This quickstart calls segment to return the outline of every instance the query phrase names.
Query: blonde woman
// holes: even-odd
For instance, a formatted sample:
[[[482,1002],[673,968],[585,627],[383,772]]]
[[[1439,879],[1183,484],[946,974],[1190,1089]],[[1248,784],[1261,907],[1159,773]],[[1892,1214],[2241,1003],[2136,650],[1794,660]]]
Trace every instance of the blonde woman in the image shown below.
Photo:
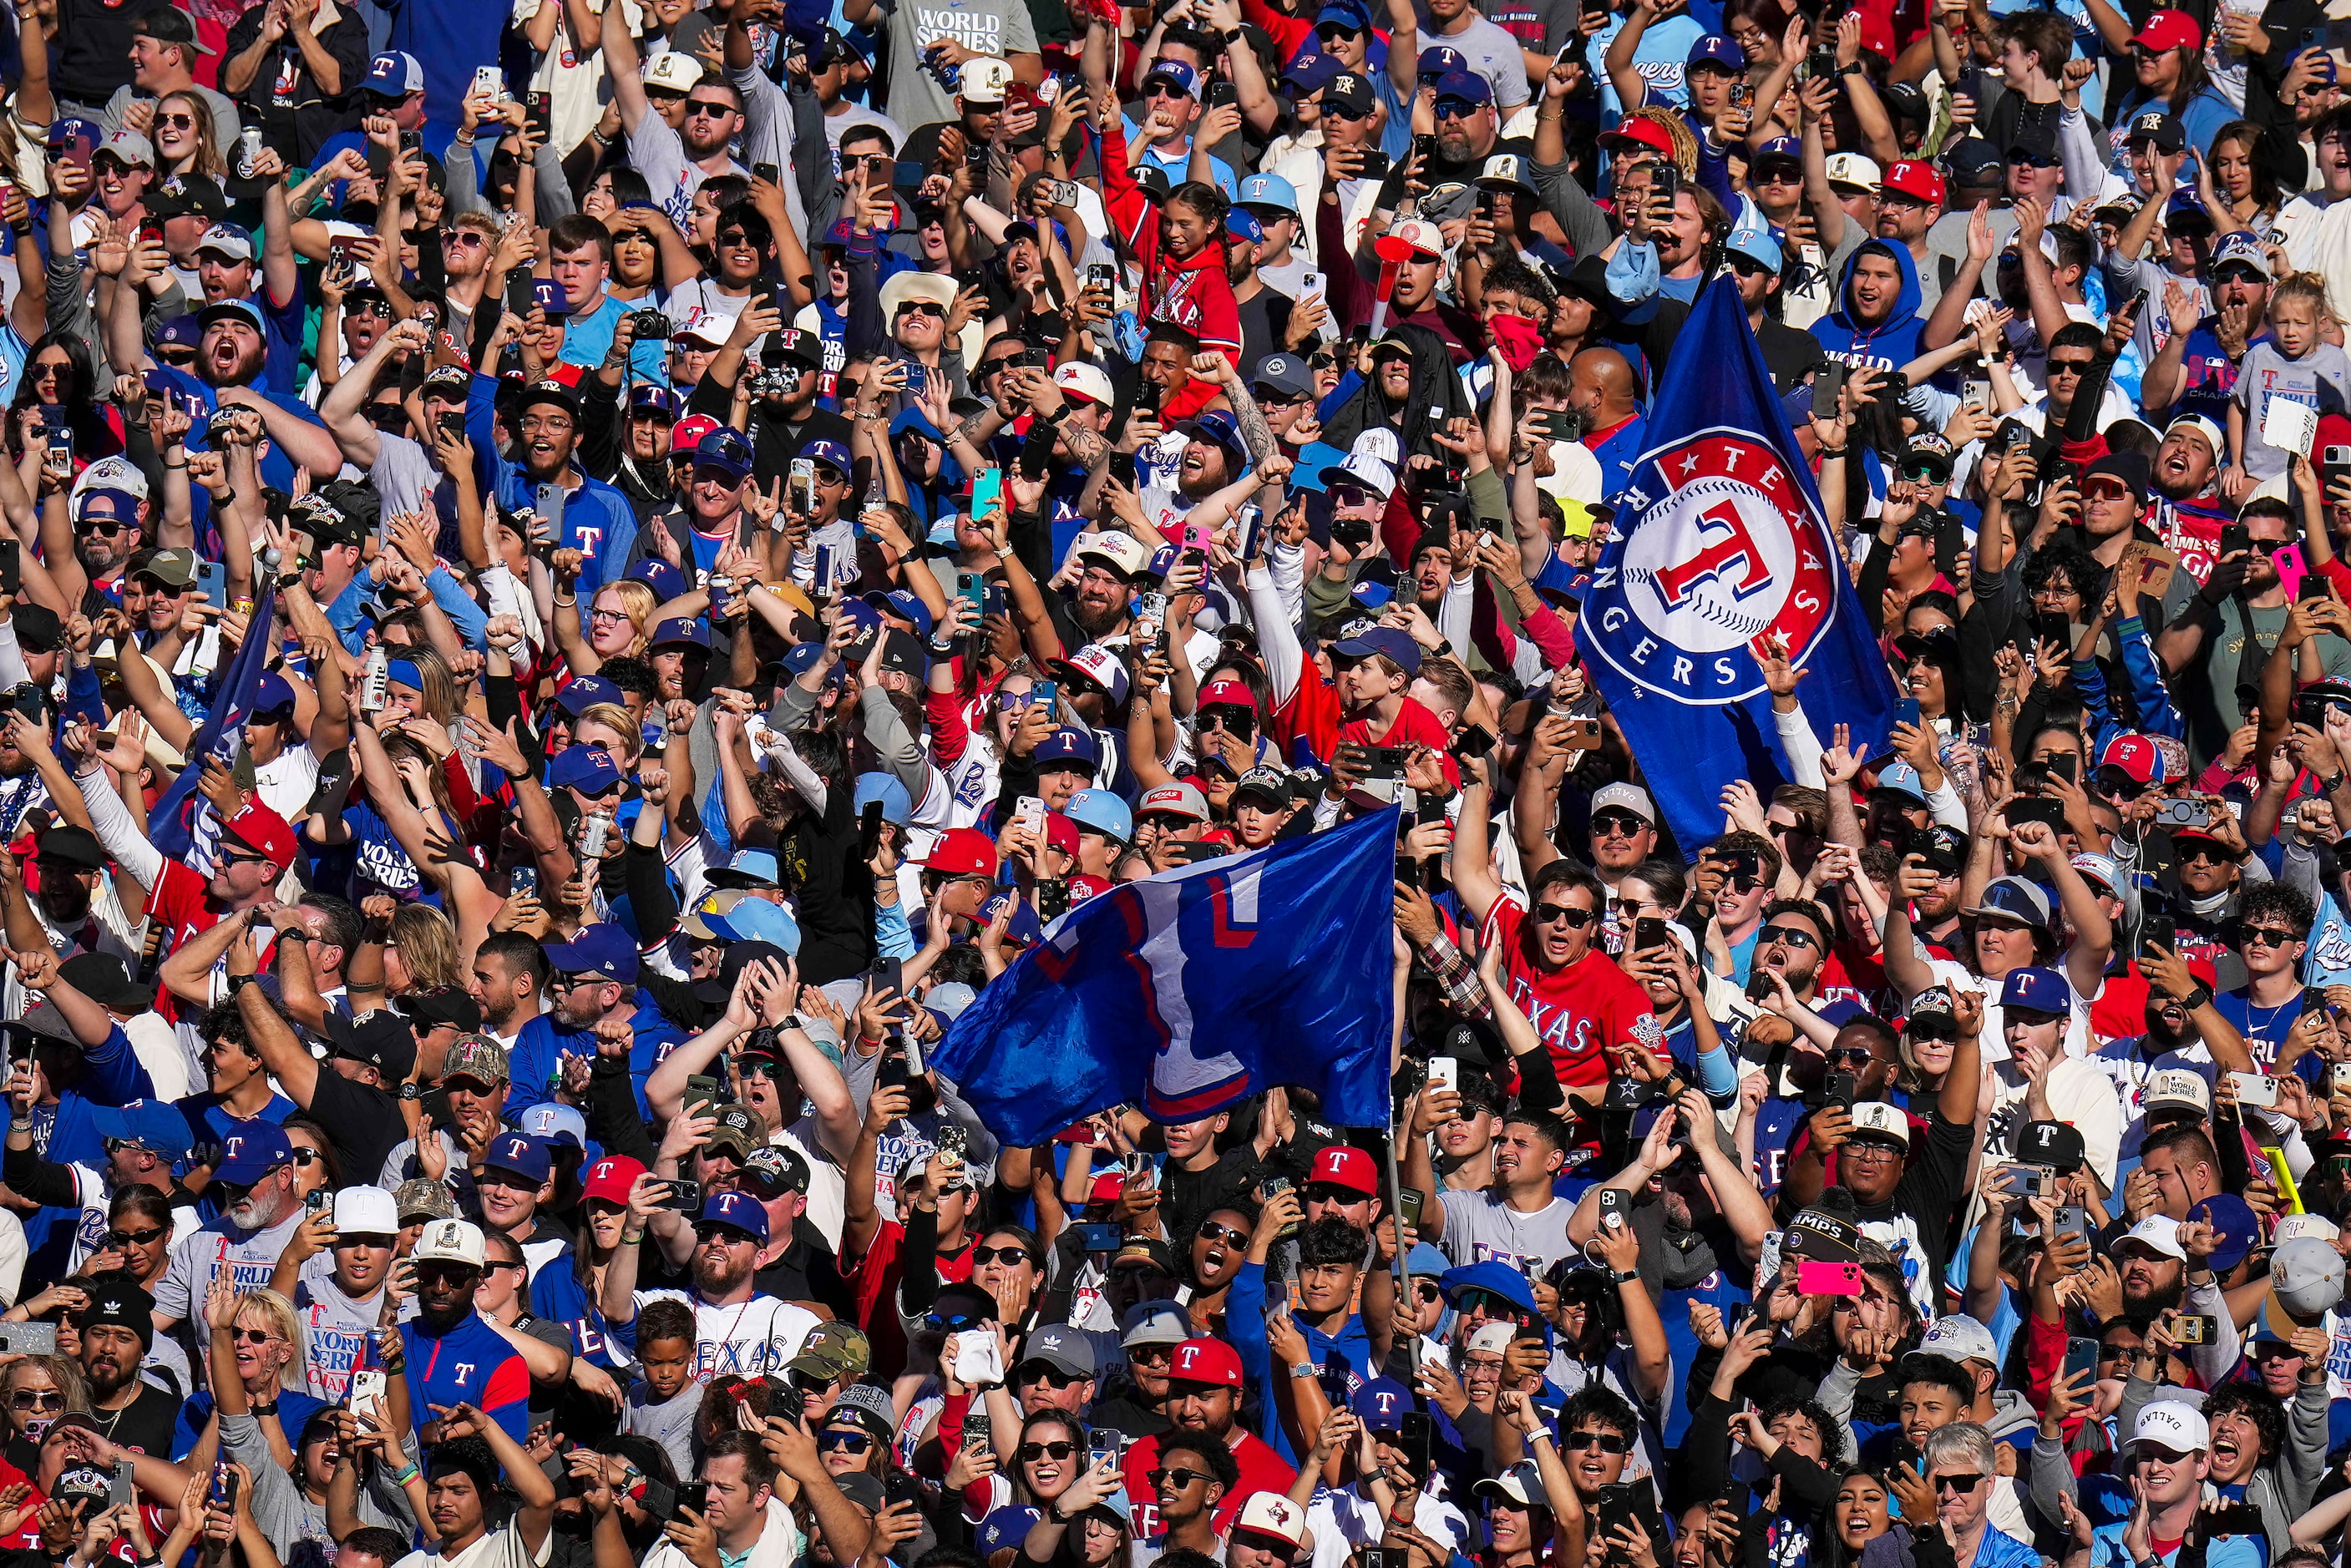
[[[282,1470],[293,1467],[294,1448],[309,1412],[320,1404],[308,1393],[300,1356],[304,1342],[299,1314],[288,1298],[266,1287],[238,1292],[232,1269],[217,1272],[204,1300],[204,1316],[210,1331],[206,1352],[208,1386],[217,1387],[231,1366],[246,1406],[277,1410],[292,1398],[278,1419],[261,1422],[274,1461]],[[220,1440],[218,1413],[211,1393],[193,1395],[183,1412],[183,1428],[202,1431],[185,1462],[193,1471],[210,1469],[219,1455]]]
[[[649,643],[651,619],[658,602],[652,587],[632,578],[601,586],[591,601],[584,639],[576,617],[559,613],[551,618],[556,642],[573,675],[594,674],[607,659],[622,657],[642,658]]]

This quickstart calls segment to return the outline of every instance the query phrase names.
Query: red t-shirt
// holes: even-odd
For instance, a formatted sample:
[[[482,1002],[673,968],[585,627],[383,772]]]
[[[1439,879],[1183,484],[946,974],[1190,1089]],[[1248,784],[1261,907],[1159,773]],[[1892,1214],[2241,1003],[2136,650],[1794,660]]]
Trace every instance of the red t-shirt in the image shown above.
[[[1515,899],[1504,898],[1489,912],[1481,940],[1500,942],[1513,1002],[1525,1012],[1549,1052],[1559,1081],[1567,1087],[1604,1084],[1611,1072],[1607,1048],[1630,1044],[1656,1052],[1663,1037],[1646,992],[1595,944],[1580,961],[1555,971],[1543,971],[1529,959],[1521,940],[1527,912]]]
[[[1402,700],[1396,722],[1383,734],[1373,734],[1368,720],[1350,720],[1339,726],[1338,738],[1343,744],[1398,747],[1426,744],[1436,752],[1451,787],[1459,788],[1458,768],[1448,751],[1451,740],[1435,713],[1407,696]]]
[[[2152,987],[2133,961],[2118,974],[2109,974],[2102,990],[2091,1007],[2090,1030],[2098,1045],[2116,1039],[2135,1038],[2147,1033],[2146,1007]]]
[[[1286,1494],[1297,1473],[1267,1442],[1236,1427],[1230,1449],[1239,1472],[1238,1485],[1228,1490],[1216,1511],[1215,1526],[1220,1535],[1229,1532],[1245,1499],[1259,1490]],[[1134,1532],[1138,1541],[1157,1537],[1163,1532],[1156,1509],[1156,1490],[1148,1479],[1149,1472],[1159,1468],[1159,1438],[1152,1435],[1131,1445],[1123,1462],[1124,1482],[1134,1517]]]
[[[850,1269],[849,1277],[855,1292],[856,1321],[868,1335],[874,1366],[902,1364],[906,1348],[897,1307],[897,1291],[903,1272],[904,1226],[894,1220],[883,1220],[868,1251]],[[968,1282],[972,1270],[969,1243],[956,1254],[938,1256],[937,1273],[941,1284]]]
[[[176,951],[194,936],[219,923],[227,912],[211,903],[206,878],[181,860],[166,860],[149,898],[145,914],[165,928],[169,935],[164,952]],[[176,1021],[180,1015],[179,1005],[167,988],[159,984],[156,1007],[165,1019]],[[270,968],[275,943],[274,934],[256,954],[260,970],[265,972]]]

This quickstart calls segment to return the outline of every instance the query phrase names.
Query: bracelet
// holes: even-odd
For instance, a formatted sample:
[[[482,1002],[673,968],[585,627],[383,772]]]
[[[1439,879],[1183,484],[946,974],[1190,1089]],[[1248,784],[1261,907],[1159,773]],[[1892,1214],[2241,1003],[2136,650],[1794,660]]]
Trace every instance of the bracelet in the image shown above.
[[[249,1407],[249,1413],[255,1417],[274,1416],[278,1413],[278,1403],[273,1400],[266,1403],[254,1401]],[[249,980],[252,977],[242,977]]]
[[[1637,1283],[1640,1279],[1639,1272],[1635,1270],[1617,1271],[1613,1276],[1613,1282],[1620,1286],[1626,1283]]]
[[[162,464],[167,470],[184,470],[189,466],[186,460],[176,462],[166,462]]]
[[[391,1478],[396,1486],[404,1487],[408,1482],[416,1479],[420,1473],[419,1466],[412,1459]]]
[[[1289,1374],[1293,1379],[1303,1380],[1312,1380],[1320,1376],[1319,1370],[1311,1362],[1301,1362],[1291,1365],[1288,1369]]]
[[[1848,450],[1845,446],[1839,446],[1834,447],[1823,446],[1820,450],[1820,455],[1824,459],[1831,457],[1844,457]]]
[[[641,1231],[632,1237],[624,1230],[622,1235],[622,1239],[624,1244],[632,1244],[640,1243],[643,1240],[644,1232]]]

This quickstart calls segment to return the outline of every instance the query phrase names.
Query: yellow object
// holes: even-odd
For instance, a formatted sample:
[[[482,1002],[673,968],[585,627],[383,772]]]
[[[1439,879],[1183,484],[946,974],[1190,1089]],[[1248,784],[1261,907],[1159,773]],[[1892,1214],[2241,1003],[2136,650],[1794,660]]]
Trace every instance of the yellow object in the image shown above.
[[[2273,1147],[2264,1149],[2275,1183],[2285,1204],[2285,1212],[2300,1214],[2305,1210],[2282,1150]]]

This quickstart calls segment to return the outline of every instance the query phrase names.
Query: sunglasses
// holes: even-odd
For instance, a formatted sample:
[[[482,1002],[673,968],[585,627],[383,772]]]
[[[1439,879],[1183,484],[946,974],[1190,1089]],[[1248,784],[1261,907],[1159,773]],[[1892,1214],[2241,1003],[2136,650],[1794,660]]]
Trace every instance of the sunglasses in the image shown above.
[[[819,1445],[821,1449],[852,1453],[863,1453],[870,1448],[872,1438],[866,1432],[828,1429],[819,1434]]]
[[[47,1391],[24,1390],[12,1395],[11,1407],[18,1411],[30,1411],[64,1408],[64,1397],[62,1392],[53,1390]]]
[[[1198,1239],[1214,1243],[1222,1239],[1236,1246],[1246,1246],[1250,1238],[1248,1232],[1238,1229],[1222,1225],[1211,1220],[1202,1221],[1197,1231]]]
[[[183,113],[157,115],[156,123],[165,129],[179,130],[193,130],[196,122],[193,116]]]
[[[1434,107],[1434,112],[1437,119],[1463,120],[1475,117],[1483,107],[1465,100],[1448,99],[1437,102]]]
[[[1805,949],[1814,949],[1820,945],[1818,938],[1811,932],[1800,929],[1776,925],[1766,925],[1758,933],[1759,944],[1774,941],[1789,946]]]
[[[704,117],[716,119],[736,112],[733,104],[705,100],[689,100],[685,111],[687,118]]]
[[[946,312],[942,306],[933,301],[910,301],[901,304],[899,314],[935,317],[944,318]]]
[[[1595,917],[1593,911],[1579,909],[1561,903],[1541,903],[1537,906],[1534,917],[1537,925],[1563,922],[1572,929],[1580,929],[1591,924]]]
[[[2241,935],[2241,945],[2248,947],[2257,946],[2282,947],[2304,939],[2296,933],[2284,928],[2259,927],[2244,927]]]
[[[1075,1450],[1075,1445],[1068,1439],[1023,1443],[1016,1451],[1016,1458],[1022,1462],[1032,1462],[1040,1459],[1067,1459]]]
[[[975,1245],[970,1253],[974,1266],[978,1266],[999,1262],[1009,1265],[1030,1262],[1030,1256],[1027,1251],[1017,1245],[995,1248]]]
[[[1148,1472],[1145,1478],[1154,1488],[1166,1487],[1180,1490],[1210,1479],[1206,1473],[1182,1467],[1167,1469],[1155,1469]]]
[[[458,230],[444,234],[442,237],[442,243],[444,248],[486,248],[486,237],[471,231]]]
[[[1302,1201],[1310,1203],[1330,1203],[1344,1206],[1369,1202],[1372,1195],[1331,1183],[1310,1183],[1301,1190]]]
[[[111,538],[119,535],[129,525],[122,520],[102,515],[90,515],[80,519],[77,524],[77,533],[89,535]]]
[[[1648,825],[1633,815],[1609,812],[1597,815],[1591,818],[1591,829],[1596,836],[1629,838],[1635,836]]]
[[[168,1234],[166,1228],[152,1227],[136,1231],[111,1230],[107,1234],[108,1243],[119,1247],[152,1244]]]
[[[232,1331],[232,1337],[235,1342],[249,1345],[266,1345],[276,1336],[267,1329],[236,1328]]]
[[[1986,1479],[1980,1472],[1972,1474],[1939,1475],[1934,1479],[1938,1492],[1972,1493]]]
[[[1562,1449],[1572,1452],[1594,1448],[1604,1453],[1622,1455],[1629,1452],[1632,1445],[1630,1437],[1612,1430],[1585,1429],[1567,1435],[1562,1441]]]

